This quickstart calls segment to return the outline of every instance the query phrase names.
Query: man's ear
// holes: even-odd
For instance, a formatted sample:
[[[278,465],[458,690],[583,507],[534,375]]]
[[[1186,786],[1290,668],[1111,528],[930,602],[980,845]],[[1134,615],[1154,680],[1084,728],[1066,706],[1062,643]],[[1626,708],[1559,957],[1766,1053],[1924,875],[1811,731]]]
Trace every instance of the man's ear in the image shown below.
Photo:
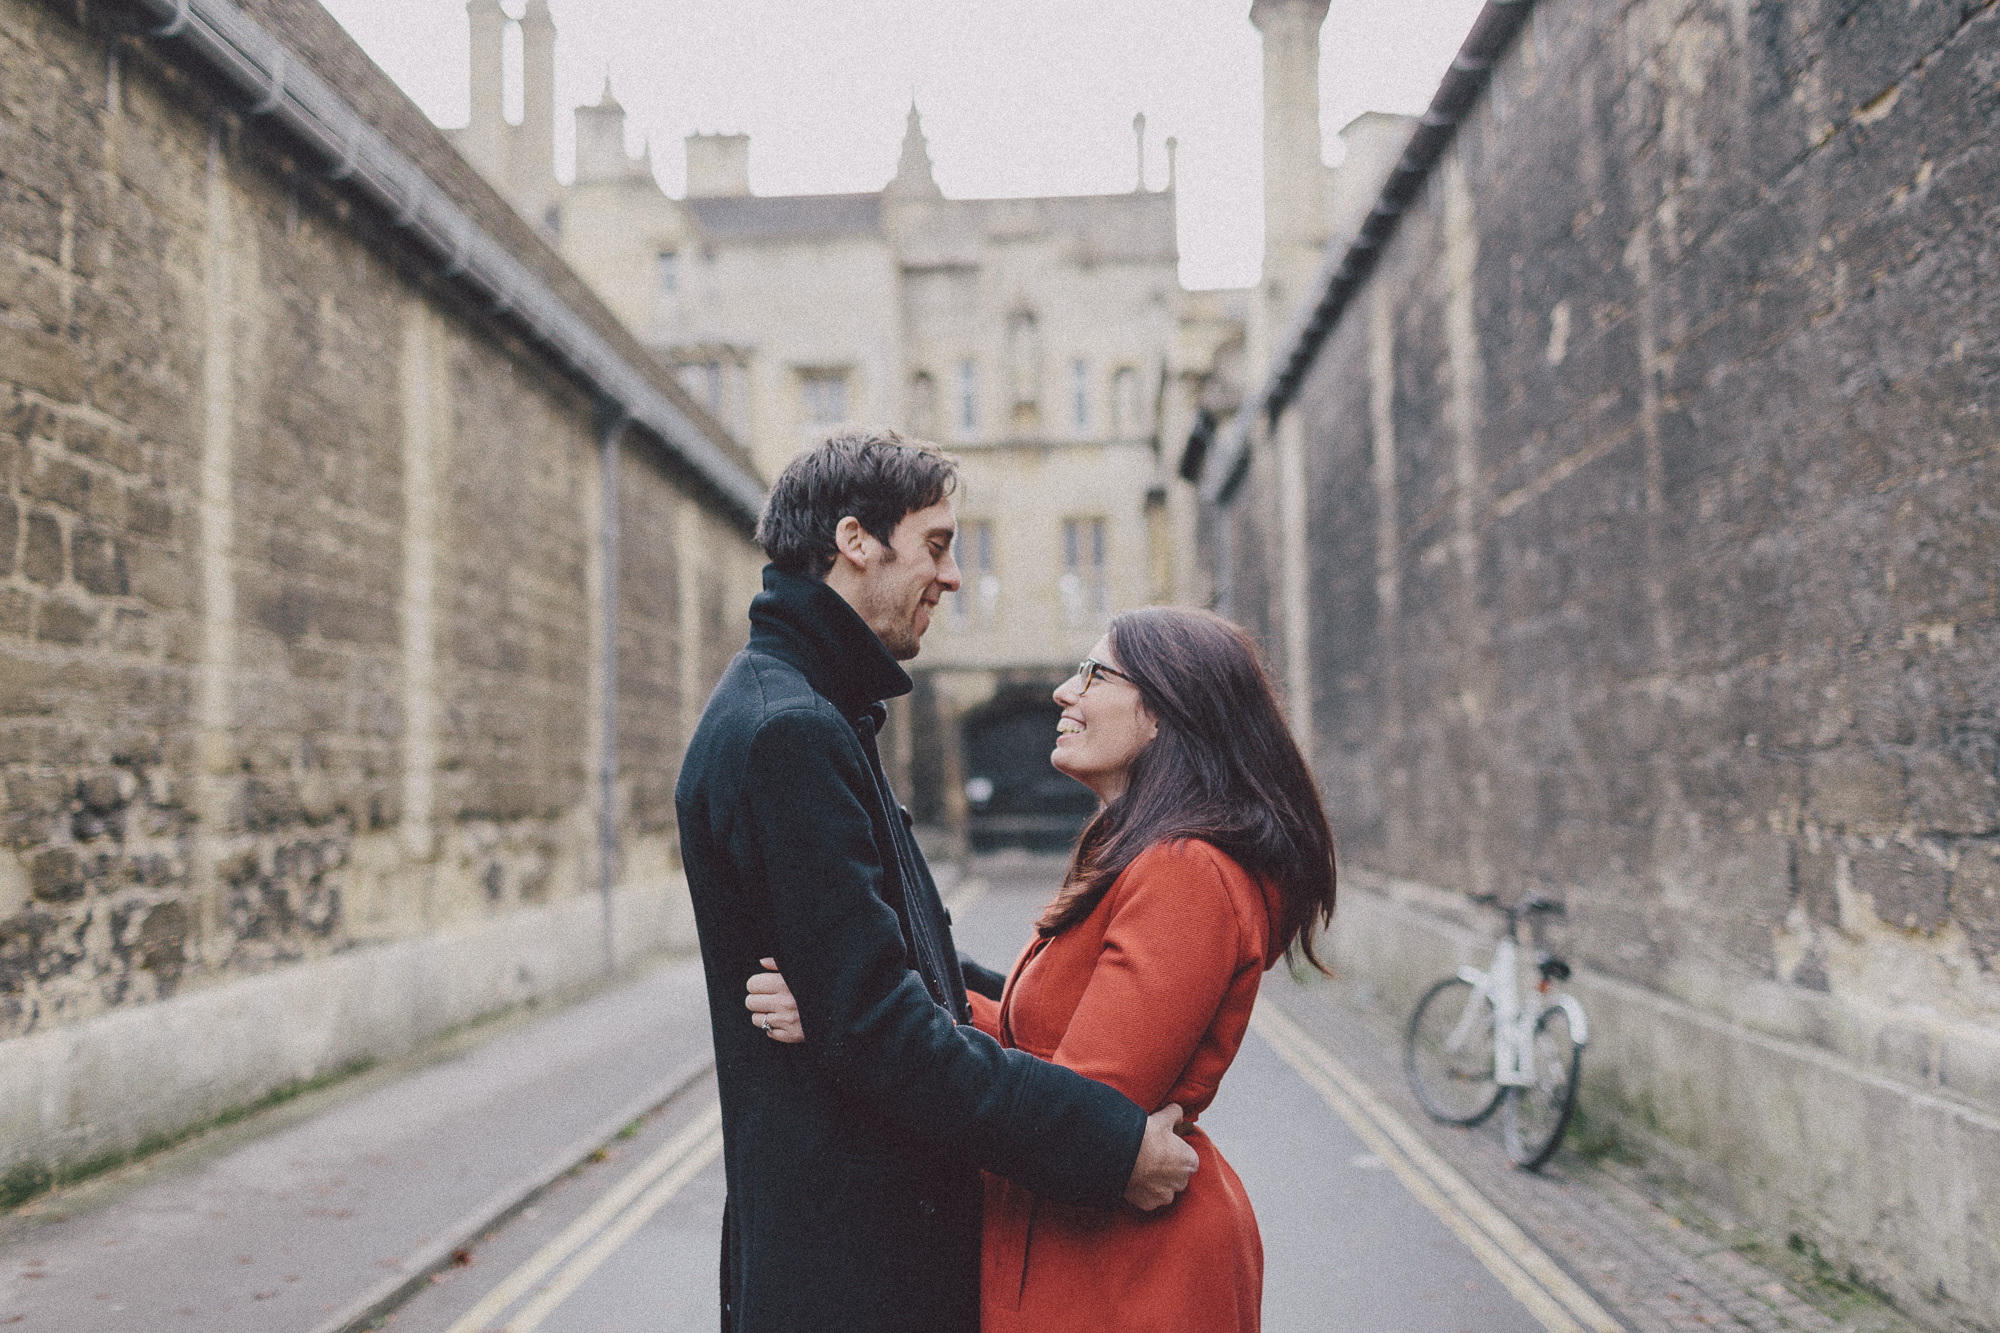
[[[865,571],[869,562],[869,545],[872,539],[856,517],[849,515],[843,517],[837,522],[834,535],[837,559],[844,559],[858,572]]]

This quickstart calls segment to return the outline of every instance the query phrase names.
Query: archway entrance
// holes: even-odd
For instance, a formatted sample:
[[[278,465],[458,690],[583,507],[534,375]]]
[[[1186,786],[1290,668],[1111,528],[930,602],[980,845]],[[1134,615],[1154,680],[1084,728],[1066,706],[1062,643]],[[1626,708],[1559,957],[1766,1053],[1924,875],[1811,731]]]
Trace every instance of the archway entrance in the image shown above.
[[[1042,684],[1003,685],[992,700],[966,713],[961,725],[968,849],[978,852],[1010,847],[1049,851],[1066,850],[1098,805],[1094,794],[1049,765],[1060,711],[1049,696],[1054,683]]]

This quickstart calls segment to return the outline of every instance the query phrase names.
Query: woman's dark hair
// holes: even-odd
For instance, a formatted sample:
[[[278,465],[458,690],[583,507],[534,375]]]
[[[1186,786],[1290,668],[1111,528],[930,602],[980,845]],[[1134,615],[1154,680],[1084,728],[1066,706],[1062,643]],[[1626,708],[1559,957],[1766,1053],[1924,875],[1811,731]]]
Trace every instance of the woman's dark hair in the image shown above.
[[[1088,917],[1117,878],[1141,852],[1161,842],[1195,838],[1212,844],[1255,875],[1276,883],[1281,907],[1274,945],[1325,971],[1313,949],[1312,933],[1330,918],[1336,899],[1336,875],[1331,834],[1314,782],[1289,730],[1255,645],[1239,627],[1208,611],[1158,606],[1120,614],[1110,624],[1108,638],[1115,665],[1137,688],[1159,731],[1133,761],[1126,790],[1091,819],[1078,840],[1063,887],[1036,925],[1044,937],[1058,934]]]
[[[772,564],[788,572],[823,579],[836,558],[835,529],[842,517],[854,516],[866,531],[889,546],[895,529],[909,513],[934,505],[954,492],[957,480],[957,462],[934,445],[906,439],[887,427],[844,430],[795,458],[775,479],[754,534]]]

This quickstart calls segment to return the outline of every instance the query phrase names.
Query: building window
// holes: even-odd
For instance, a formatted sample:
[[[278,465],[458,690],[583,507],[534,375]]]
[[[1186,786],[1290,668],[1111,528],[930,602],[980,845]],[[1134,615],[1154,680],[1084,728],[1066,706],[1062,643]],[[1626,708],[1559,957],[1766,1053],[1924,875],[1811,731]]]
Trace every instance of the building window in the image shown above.
[[[677,348],[671,354],[675,376],[686,393],[740,439],[748,427],[748,377],[745,357],[741,350],[725,346],[694,345]]]
[[[659,294],[666,297],[676,296],[678,292],[678,259],[677,252],[672,250],[663,250],[657,253],[655,267],[656,283]]]
[[[1070,370],[1071,421],[1074,432],[1079,436],[1087,436],[1090,422],[1088,364],[1084,358],[1072,359]]]
[[[1066,622],[1073,628],[1104,621],[1109,616],[1110,602],[1107,575],[1107,538],[1105,521],[1099,518],[1065,520],[1063,546],[1065,570],[1060,585]]]
[[[957,558],[962,577],[961,589],[951,595],[950,615],[954,624],[961,627],[993,623],[996,619],[1000,585],[994,568],[992,524],[981,520],[960,523],[957,543]]]
[[[911,378],[908,420],[912,433],[923,439],[932,439],[938,434],[937,410],[937,389],[935,381],[928,372],[918,371]]]
[[[1115,438],[1124,439],[1135,438],[1144,433],[1140,397],[1138,372],[1132,367],[1127,366],[1117,369],[1113,381],[1112,416],[1112,433]]]
[[[1037,317],[1031,310],[1021,309],[1008,316],[1006,338],[1008,391],[1010,406],[1010,427],[1015,436],[1035,434],[1040,428],[1041,379],[1041,342]]]
[[[967,358],[959,364],[958,371],[956,424],[961,438],[971,438],[978,430],[978,379],[976,362]]]
[[[840,370],[810,370],[801,372],[801,396],[806,422],[813,427],[826,427],[848,421],[847,374]]]
[[[723,366],[719,360],[684,363],[679,369],[679,377],[682,385],[691,396],[719,420],[723,418]]]

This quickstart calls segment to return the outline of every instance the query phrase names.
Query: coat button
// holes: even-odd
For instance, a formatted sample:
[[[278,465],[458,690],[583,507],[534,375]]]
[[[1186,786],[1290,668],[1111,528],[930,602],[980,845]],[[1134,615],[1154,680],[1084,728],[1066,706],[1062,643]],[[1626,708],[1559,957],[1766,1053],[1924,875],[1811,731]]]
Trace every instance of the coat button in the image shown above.
[[[919,1209],[922,1215],[927,1218],[933,1216],[936,1211],[936,1205],[932,1202],[928,1200],[922,1200],[919,1204]]]

